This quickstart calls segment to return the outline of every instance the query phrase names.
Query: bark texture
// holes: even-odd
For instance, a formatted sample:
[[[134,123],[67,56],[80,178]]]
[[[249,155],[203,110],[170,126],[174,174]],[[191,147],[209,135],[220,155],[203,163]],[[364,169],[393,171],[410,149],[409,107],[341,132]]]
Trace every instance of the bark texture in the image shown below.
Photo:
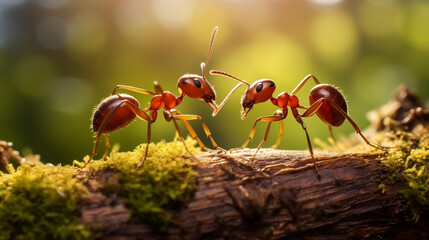
[[[248,160],[254,151],[247,149],[236,153],[224,155],[211,153],[202,154],[198,156],[201,160],[197,166],[198,176],[198,188],[194,196],[186,207],[171,211],[178,223],[169,227],[166,233],[157,232],[152,226],[130,219],[130,212],[119,197],[106,195],[97,189],[91,189],[91,196],[83,206],[81,222],[103,228],[103,236],[107,239],[360,239],[364,238],[399,239],[403,238],[420,239],[429,238],[428,230],[424,219],[417,225],[412,222],[404,201],[399,192],[401,188],[400,184],[388,185],[383,193],[378,184],[389,178],[389,174],[374,154],[316,152],[322,178],[318,180],[312,162],[307,151],[289,151],[262,149],[253,162]],[[114,172],[103,172],[91,179],[98,183],[115,181]]]

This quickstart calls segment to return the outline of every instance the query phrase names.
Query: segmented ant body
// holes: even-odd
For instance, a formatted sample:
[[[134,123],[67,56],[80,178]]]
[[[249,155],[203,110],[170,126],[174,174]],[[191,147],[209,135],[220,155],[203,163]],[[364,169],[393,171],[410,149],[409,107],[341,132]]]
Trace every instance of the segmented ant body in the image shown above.
[[[147,133],[147,142],[145,154],[136,168],[141,168],[148,154],[148,148],[151,137],[151,124],[155,122],[157,118],[159,110],[163,109],[164,118],[168,121],[173,121],[177,132],[182,141],[185,143],[180,130],[176,121],[181,120],[192,136],[204,150],[209,150],[198,137],[194,130],[188,122],[190,120],[200,120],[204,129],[205,133],[215,148],[226,153],[226,151],[218,146],[212,137],[209,128],[200,116],[196,115],[185,115],[174,109],[174,108],[180,104],[185,96],[187,96],[205,101],[214,112],[218,107],[215,102],[216,93],[205,77],[206,70],[206,66],[209,60],[215,37],[219,27],[215,27],[213,31],[206,60],[201,64],[202,72],[202,76],[194,74],[186,74],[180,77],[177,84],[180,96],[176,96],[168,91],[164,91],[156,81],[154,82],[155,92],[131,86],[121,85],[117,85],[114,89],[112,95],[101,102],[96,108],[92,116],[92,129],[96,136],[93,152],[83,168],[92,160],[96,153],[98,144],[103,134],[104,134],[106,142],[106,149],[102,159],[107,157],[108,151],[110,146],[108,136],[109,133],[113,132],[125,127],[133,121],[136,116],[142,120],[148,122]],[[145,109],[141,109],[138,101],[132,96],[125,94],[115,94],[118,89],[123,89],[138,93],[152,96],[149,107]],[[188,152],[187,144],[184,144]]]
[[[302,118],[310,117],[315,114],[324,122],[328,125],[332,138],[333,136],[331,126],[338,127],[347,119],[355,130],[368,145],[375,148],[385,150],[381,147],[370,143],[366,137],[362,134],[360,129],[354,121],[347,115],[347,104],[342,94],[333,86],[326,84],[322,84],[312,75],[307,75],[290,94],[286,92],[281,93],[276,97],[272,97],[276,87],[274,81],[267,79],[262,79],[250,84],[231,75],[217,70],[213,70],[209,72],[214,75],[222,75],[236,80],[240,82],[228,95],[225,99],[214,112],[213,115],[217,114],[228,99],[241,85],[246,84],[248,87],[243,96],[241,102],[243,109],[241,117],[243,120],[255,104],[264,102],[270,100],[272,104],[282,109],[275,111],[273,115],[260,117],[256,120],[246,141],[239,149],[244,149],[253,138],[257,123],[261,121],[268,122],[264,137],[258,146],[253,156],[254,157],[267,139],[270,127],[272,122],[279,121],[279,136],[272,148],[278,147],[283,133],[283,125],[282,120],[286,118],[288,114],[289,108],[297,122],[301,125],[306,135],[309,151],[318,175],[320,175],[314,155],[308,132]],[[300,105],[298,97],[296,95],[309,79],[313,79],[316,85],[311,90],[309,96],[310,107],[305,107]],[[301,115],[298,111],[298,109],[306,110]]]

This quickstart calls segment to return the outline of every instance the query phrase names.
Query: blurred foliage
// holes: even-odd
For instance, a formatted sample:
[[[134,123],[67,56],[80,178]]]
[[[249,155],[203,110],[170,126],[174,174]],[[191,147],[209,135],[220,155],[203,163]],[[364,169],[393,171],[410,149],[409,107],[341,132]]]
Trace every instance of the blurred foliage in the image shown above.
[[[71,161],[91,152],[93,141],[89,120],[93,107],[103,98],[109,95],[116,84],[126,84],[152,90],[154,80],[159,81],[163,88],[177,94],[176,80],[184,73],[200,73],[199,63],[205,60],[211,31],[217,24],[220,29],[216,39],[208,69],[220,69],[250,82],[262,78],[272,78],[277,84],[275,95],[283,91],[291,91],[306,74],[314,74],[321,82],[333,84],[343,90],[348,100],[351,117],[363,128],[367,127],[366,112],[384,103],[400,82],[418,90],[425,99],[429,90],[427,64],[429,53],[429,1],[372,0],[352,1],[330,0],[287,1],[227,0],[220,1],[172,0],[143,1],[137,0],[76,1],[66,0],[7,0],[0,3],[0,139],[14,142],[16,150],[39,152],[46,161],[55,161],[59,155]],[[212,119],[210,109],[202,102],[187,97],[178,108],[181,112],[201,115],[209,126],[217,143],[224,148],[238,147],[245,141],[255,118],[271,114],[277,109],[269,103],[258,104],[243,122],[240,118],[240,98],[244,88],[235,94],[216,117]],[[111,141],[120,143],[123,150],[130,150],[138,143],[145,141],[146,122],[137,121],[125,129],[112,134]],[[307,148],[304,133],[294,119],[289,117],[285,122],[285,132],[280,149]],[[174,136],[174,126],[160,117],[153,127],[152,141],[171,140]],[[215,88],[219,103],[236,83],[225,78],[209,76],[209,80]],[[305,120],[311,137],[328,138],[327,126],[316,117]],[[312,86],[310,82],[299,94],[302,105],[308,105],[307,94]],[[353,128],[347,123],[334,131],[336,135],[353,133]],[[256,147],[262,136],[265,125],[261,124],[250,147]],[[145,107],[150,98],[134,94]],[[200,136],[205,138],[199,122],[193,122]],[[275,141],[275,123],[267,147]]]

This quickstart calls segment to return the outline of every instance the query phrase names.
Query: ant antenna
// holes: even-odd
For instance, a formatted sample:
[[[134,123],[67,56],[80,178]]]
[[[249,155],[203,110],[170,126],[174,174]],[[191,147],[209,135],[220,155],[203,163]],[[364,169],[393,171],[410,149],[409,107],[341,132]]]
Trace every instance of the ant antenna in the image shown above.
[[[154,84],[153,82],[155,90],[157,94],[162,94],[164,92],[160,85],[159,85],[158,81],[154,81]]]
[[[245,83],[239,83],[239,84],[235,86],[227,96],[218,107],[217,110],[216,108],[212,114],[213,117],[217,115],[217,114],[226,102],[230,97],[240,86],[244,84]]]
[[[201,63],[202,75],[205,80],[206,67],[208,63],[211,53],[212,48],[213,46],[214,40],[218,31],[218,26],[215,26],[214,30],[213,31],[210,43],[207,57],[205,62]]]
[[[240,82],[239,84],[235,86],[225,98],[215,111],[213,111],[212,115],[213,117],[217,115],[217,114],[226,102],[237,89],[244,84],[246,84],[249,88],[250,86],[250,84],[245,81],[231,75],[227,73],[217,70],[212,70],[211,69],[210,74],[215,75],[220,75],[228,77],[236,80]]]
[[[246,86],[250,87],[250,84],[244,80],[242,80],[236,77],[224,72],[217,70],[212,70],[211,69],[210,74],[215,75],[220,75],[228,77],[236,80],[242,83],[248,85]]]

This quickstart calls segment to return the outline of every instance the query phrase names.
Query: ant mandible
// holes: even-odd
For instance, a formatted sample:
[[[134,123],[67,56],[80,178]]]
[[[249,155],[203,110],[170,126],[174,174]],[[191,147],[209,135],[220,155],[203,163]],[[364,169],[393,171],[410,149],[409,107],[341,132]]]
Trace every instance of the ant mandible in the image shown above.
[[[206,70],[206,66],[209,60],[215,37],[219,28],[216,25],[212,34],[207,57],[205,62],[201,63],[202,76],[194,74],[186,74],[180,77],[177,84],[180,95],[177,97],[170,92],[163,90],[156,80],[154,83],[155,92],[131,86],[119,85],[115,87],[111,96],[103,100],[95,109],[92,116],[92,130],[96,134],[96,138],[92,154],[87,162],[80,168],[82,169],[92,160],[97,152],[97,146],[104,133],[106,144],[106,149],[102,159],[106,158],[110,147],[108,134],[125,127],[133,121],[136,116],[143,120],[148,122],[147,133],[147,142],[145,154],[137,166],[137,169],[142,167],[145,159],[147,158],[149,145],[151,137],[151,124],[156,121],[158,114],[158,110],[163,109],[164,118],[168,121],[173,121],[177,132],[187,151],[190,152],[186,145],[179,127],[176,120],[181,120],[192,136],[204,150],[211,150],[204,145],[188,122],[190,120],[200,120],[202,124],[204,131],[214,147],[223,152],[227,152],[218,146],[212,137],[209,128],[200,116],[196,115],[185,115],[174,109],[178,105],[182,102],[184,96],[187,96],[205,101],[214,112],[218,107],[215,102],[216,95],[214,89],[207,80],[205,76]],[[139,103],[134,97],[127,94],[116,94],[117,89],[123,89],[138,93],[153,96],[150,102],[150,106],[144,110],[140,109]]]
[[[302,119],[306,117],[310,117],[315,114],[324,122],[328,125],[331,136],[333,137],[331,126],[337,127],[342,125],[346,118],[355,130],[368,145],[374,148],[385,150],[384,148],[373,144],[362,134],[360,129],[354,121],[347,115],[347,104],[343,96],[338,89],[328,84],[321,84],[316,77],[310,74],[305,77],[289,95],[286,91],[281,93],[276,97],[273,96],[276,86],[273,80],[269,79],[261,79],[250,84],[245,81],[224,72],[215,70],[209,72],[214,75],[222,75],[236,80],[240,82],[227,96],[217,109],[213,112],[213,116],[217,114],[228,99],[241,85],[246,84],[248,87],[243,96],[241,102],[243,109],[241,117],[243,120],[255,104],[264,102],[270,100],[276,106],[283,110],[276,110],[272,116],[265,116],[257,118],[245,143],[239,149],[244,149],[253,138],[257,123],[261,121],[268,122],[264,137],[258,146],[252,158],[253,159],[262,146],[263,143],[267,140],[270,127],[272,122],[279,121],[279,136],[272,148],[278,147],[283,133],[283,125],[282,120],[286,118],[288,113],[288,107],[290,108],[295,119],[302,127],[305,132],[309,151],[315,167],[318,176],[320,179],[320,173],[316,161],[314,157],[313,150],[307,129]],[[316,85],[311,90],[309,96],[310,105],[308,108],[299,104],[299,100],[296,95],[309,79],[313,79]],[[303,109],[305,110],[301,115],[297,109]]]

